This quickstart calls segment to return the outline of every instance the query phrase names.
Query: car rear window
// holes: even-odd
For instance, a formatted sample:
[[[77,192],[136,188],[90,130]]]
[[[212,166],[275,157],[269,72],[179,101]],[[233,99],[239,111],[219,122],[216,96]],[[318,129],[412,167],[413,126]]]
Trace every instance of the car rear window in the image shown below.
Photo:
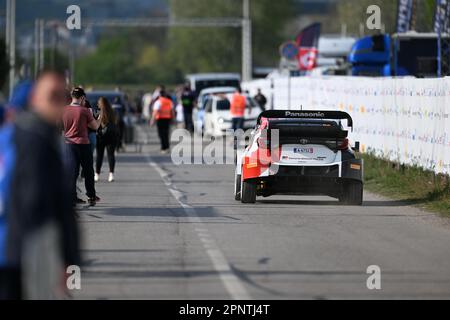
[[[120,94],[92,94],[88,93],[87,96],[88,101],[89,101],[92,106],[97,106],[98,101],[100,98],[101,97],[105,97],[112,105],[116,98],[119,98],[120,104],[124,105],[122,97]]]
[[[216,105],[217,110],[221,111],[230,110],[230,104],[229,100],[225,99],[223,100],[218,100],[217,103],[217,107]]]

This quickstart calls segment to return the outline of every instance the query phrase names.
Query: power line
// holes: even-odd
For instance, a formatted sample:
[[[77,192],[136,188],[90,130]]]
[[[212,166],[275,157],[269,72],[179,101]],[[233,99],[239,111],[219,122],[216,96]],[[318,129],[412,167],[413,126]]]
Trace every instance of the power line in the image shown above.
[[[228,27],[241,28],[244,20],[235,18],[203,18],[181,19],[153,18],[148,19],[111,19],[88,21],[83,24],[87,27],[131,27]]]
[[[249,81],[252,77],[252,44],[250,10],[250,0],[243,0],[243,18],[181,18],[173,19],[169,18],[123,19],[88,20],[83,23],[83,28],[98,27],[126,28],[139,27],[185,27],[208,28],[242,28],[242,80]],[[35,40],[39,42],[39,59],[40,57],[39,69],[43,69],[44,55],[44,45],[43,41],[44,33],[44,29],[55,25],[55,21],[47,21],[44,26],[44,21],[40,19],[39,30],[39,37]]]
[[[252,79],[252,26],[250,16],[250,0],[243,0],[243,18],[203,18],[179,19],[161,18],[139,19],[112,19],[89,21],[84,24],[88,27],[171,27],[178,27],[221,28],[223,27],[242,28],[242,77],[243,81],[248,81]]]

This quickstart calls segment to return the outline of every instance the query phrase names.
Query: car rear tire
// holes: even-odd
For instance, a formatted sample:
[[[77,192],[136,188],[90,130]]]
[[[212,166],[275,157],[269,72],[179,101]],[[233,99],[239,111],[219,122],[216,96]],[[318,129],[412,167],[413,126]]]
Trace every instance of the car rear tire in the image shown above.
[[[235,192],[234,190],[235,195],[235,199],[236,201],[240,201],[241,199],[241,175],[235,174]]]
[[[339,199],[341,203],[348,205],[355,206],[361,206],[363,203],[363,186],[362,182],[351,182],[344,185],[344,192],[340,199]]]
[[[256,203],[256,183],[252,181],[242,181],[241,188],[241,202],[245,204],[251,204]]]

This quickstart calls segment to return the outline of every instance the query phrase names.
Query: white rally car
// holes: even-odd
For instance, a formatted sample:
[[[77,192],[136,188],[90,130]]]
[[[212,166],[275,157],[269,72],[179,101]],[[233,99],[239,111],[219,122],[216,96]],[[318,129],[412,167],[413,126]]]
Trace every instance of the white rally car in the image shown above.
[[[351,149],[348,138],[348,132],[344,127],[343,120],[347,122],[347,127],[353,128],[353,121],[348,113],[335,111],[277,111],[264,111],[259,117],[245,150],[238,150],[236,141],[235,199],[244,203],[255,203],[257,196],[267,197],[275,194],[292,195],[325,195],[336,198],[342,203],[350,205],[362,205],[363,199],[363,161],[357,158],[355,151],[359,151],[359,142],[355,143],[355,147]]]

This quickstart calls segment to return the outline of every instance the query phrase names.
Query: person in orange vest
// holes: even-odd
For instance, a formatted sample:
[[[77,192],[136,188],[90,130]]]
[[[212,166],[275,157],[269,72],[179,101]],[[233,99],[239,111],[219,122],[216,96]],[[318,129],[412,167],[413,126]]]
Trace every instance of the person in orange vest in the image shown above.
[[[152,127],[156,122],[159,137],[161,142],[161,153],[165,154],[169,153],[170,149],[170,125],[174,116],[174,109],[172,100],[168,96],[164,90],[160,90],[160,96],[154,104],[153,108],[153,112],[151,122]]]
[[[241,88],[237,88],[237,89],[235,93],[232,97],[231,99],[230,110],[232,121],[232,126],[233,130],[243,129],[244,125],[244,121],[246,105],[247,105],[246,101],[246,97],[242,94],[242,92]]]

